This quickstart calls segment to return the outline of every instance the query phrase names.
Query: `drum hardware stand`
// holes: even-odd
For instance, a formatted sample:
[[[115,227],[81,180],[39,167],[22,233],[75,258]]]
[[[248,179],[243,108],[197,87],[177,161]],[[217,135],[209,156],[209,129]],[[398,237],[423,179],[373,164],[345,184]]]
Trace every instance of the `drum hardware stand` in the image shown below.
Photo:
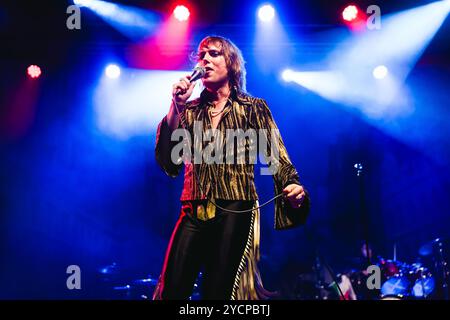
[[[396,251],[397,247],[395,242],[394,244],[393,249],[393,261],[397,261],[397,249]]]
[[[356,174],[358,178],[359,186],[360,211],[362,222],[365,241],[365,247],[367,259],[367,266],[372,265],[372,255],[369,249],[369,239],[368,222],[368,218],[365,206],[364,188],[363,173],[363,167],[362,163],[354,163],[354,167],[356,170]]]
[[[427,295],[425,286],[424,275],[422,273],[422,269],[420,272],[420,276],[422,291],[422,295],[425,300],[427,297]]]
[[[315,286],[316,292],[315,299],[317,300],[321,299],[322,290],[325,288],[323,279],[320,273],[321,268],[320,259],[318,256],[318,253],[316,252],[315,264],[314,267],[316,275],[316,282]]]
[[[320,273],[321,267],[323,265],[331,277],[333,282],[336,286],[340,296],[343,300],[347,300],[340,287],[336,277],[331,268],[320,253],[318,248],[316,239],[306,227],[304,228],[305,232],[305,235],[314,246],[315,248],[315,260],[314,267],[316,274],[317,279],[316,288],[316,299],[318,299],[322,296],[320,290],[325,288],[323,280]],[[328,286],[331,287],[332,283]]]
[[[436,239],[435,242],[437,242],[439,257],[439,263],[441,268],[442,274],[442,279],[443,299],[445,300],[449,300],[449,296],[448,277],[447,263],[445,260],[443,252],[443,244],[440,238]]]

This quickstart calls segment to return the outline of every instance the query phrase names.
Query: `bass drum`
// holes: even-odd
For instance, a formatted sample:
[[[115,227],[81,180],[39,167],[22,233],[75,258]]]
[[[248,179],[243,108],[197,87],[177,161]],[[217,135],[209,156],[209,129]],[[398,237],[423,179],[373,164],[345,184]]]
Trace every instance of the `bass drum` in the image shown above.
[[[420,279],[416,280],[411,291],[411,293],[415,298],[419,299],[423,299],[427,298],[432,294],[435,287],[435,283],[434,278],[430,275],[431,276],[424,277]]]
[[[385,296],[383,296],[379,299],[382,300],[403,300],[404,298],[403,296],[389,295]]]
[[[410,283],[406,276],[397,275],[390,278],[384,282],[381,288],[381,300],[399,300],[404,298],[408,296],[410,288]]]
[[[411,293],[410,294],[414,297],[418,299],[425,299],[429,297],[433,292],[435,288],[435,282],[434,278],[429,270],[420,264],[416,263],[417,264],[413,264],[411,269],[410,274],[412,278],[412,283],[414,283],[411,289]]]

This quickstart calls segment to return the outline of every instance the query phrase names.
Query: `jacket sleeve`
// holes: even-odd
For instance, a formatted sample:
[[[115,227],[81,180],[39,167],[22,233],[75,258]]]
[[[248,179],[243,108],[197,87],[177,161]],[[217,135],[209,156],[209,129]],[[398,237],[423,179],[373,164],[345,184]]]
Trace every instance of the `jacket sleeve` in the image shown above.
[[[167,175],[174,177],[178,176],[182,166],[181,157],[177,162],[172,161],[171,157],[171,153],[174,146],[180,142],[178,141],[171,141],[172,131],[169,127],[166,116],[164,117],[158,126],[156,137],[155,153],[155,157],[158,163]]]
[[[276,124],[265,100],[261,99],[256,99],[252,114],[250,121],[251,121],[259,132],[257,137],[265,136],[266,150],[259,150],[265,157],[274,181],[275,195],[280,194],[285,187],[290,184],[297,184],[301,185],[298,174],[290,159]],[[308,193],[305,189],[306,196],[300,208],[293,208],[287,200],[283,197],[278,197],[275,201],[275,216],[274,227],[278,230],[290,228],[305,224],[310,208],[310,198]],[[264,129],[265,135],[262,135],[260,129]],[[261,141],[258,145],[261,146]]]

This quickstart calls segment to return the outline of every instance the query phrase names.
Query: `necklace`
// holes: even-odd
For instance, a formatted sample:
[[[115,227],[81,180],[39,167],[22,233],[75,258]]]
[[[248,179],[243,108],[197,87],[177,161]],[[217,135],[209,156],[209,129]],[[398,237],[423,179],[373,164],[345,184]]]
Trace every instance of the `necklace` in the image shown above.
[[[224,108],[223,108],[219,111],[214,111],[210,109],[210,113],[211,117],[215,117],[222,113],[224,110]]]
[[[209,109],[209,110],[211,117],[215,117],[222,113],[224,111],[226,103],[225,103],[223,107],[220,109],[222,110],[216,111],[212,109]],[[217,105],[222,104],[220,103],[227,101],[225,100],[223,101],[222,101],[216,104]]]

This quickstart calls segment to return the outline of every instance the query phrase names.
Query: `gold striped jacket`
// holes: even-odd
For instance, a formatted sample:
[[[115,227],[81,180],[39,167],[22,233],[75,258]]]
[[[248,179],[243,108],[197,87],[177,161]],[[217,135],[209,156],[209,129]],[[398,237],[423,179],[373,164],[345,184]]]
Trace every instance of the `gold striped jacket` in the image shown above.
[[[209,163],[192,161],[182,161],[181,153],[176,162],[172,161],[172,149],[182,141],[187,139],[179,136],[179,140],[172,141],[172,131],[168,126],[166,116],[159,124],[157,130],[155,152],[156,160],[165,172],[172,177],[177,177],[184,163],[185,169],[183,190],[181,196],[181,201],[211,198],[229,200],[257,200],[258,198],[254,181],[254,161],[250,161],[250,147],[255,145],[251,137],[246,137],[245,143],[234,147],[234,162],[230,163],[226,161]],[[194,137],[194,123],[200,126],[203,133],[211,127],[211,117],[208,111],[212,105],[205,89],[198,99],[187,102],[181,114],[180,128],[185,128],[192,143],[191,154],[195,152],[194,145],[203,147],[204,152],[212,142],[218,143],[219,151],[226,143],[226,137],[229,130],[241,129],[245,132],[248,128],[260,133],[262,128],[267,133],[266,146],[270,151],[272,145],[270,137],[273,132],[279,131],[265,100],[253,97],[245,93],[233,91],[224,107],[222,117],[217,127],[221,138],[204,139],[204,136],[199,140]],[[290,160],[280,134],[276,135],[278,153],[276,158],[267,158],[276,163],[276,168],[273,172],[275,194],[280,194],[286,186],[293,183],[300,184],[298,173]],[[287,200],[279,196],[275,201],[275,229],[285,229],[304,224],[310,208],[310,200],[308,193],[305,200],[300,208],[292,208]],[[245,152],[245,160],[237,163],[236,158],[240,152]]]

